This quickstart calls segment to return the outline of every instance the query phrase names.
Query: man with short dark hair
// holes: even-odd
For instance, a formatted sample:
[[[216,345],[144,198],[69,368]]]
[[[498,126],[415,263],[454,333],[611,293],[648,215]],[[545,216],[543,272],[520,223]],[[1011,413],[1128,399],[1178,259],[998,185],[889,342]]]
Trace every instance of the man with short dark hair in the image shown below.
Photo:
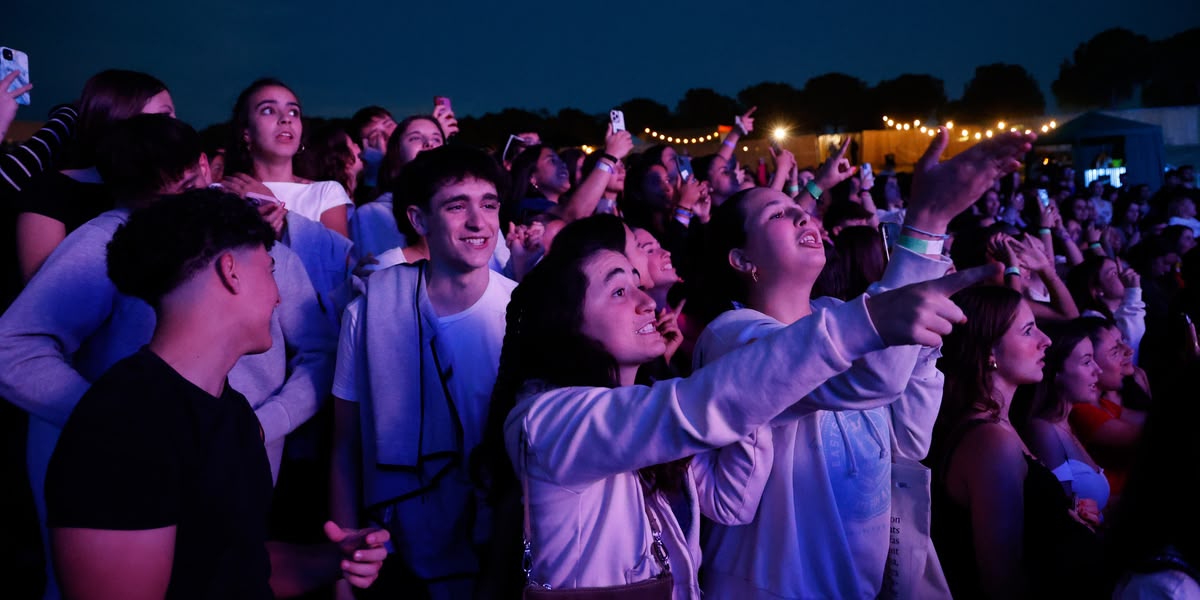
[[[430,259],[412,265],[401,264],[371,274],[366,293],[345,310],[334,381],[335,413],[332,510],[334,518],[346,523],[361,516],[390,530],[399,560],[424,583],[433,599],[470,597],[478,567],[475,551],[490,530],[465,467],[468,454],[481,442],[504,333],[506,307],[515,284],[487,267],[499,237],[499,167],[491,157],[479,150],[448,145],[421,153],[402,170],[399,195],[413,203],[395,217],[408,220],[427,243]]]
[[[84,394],[65,425],[47,473],[46,498],[53,553],[64,595],[71,598],[261,598],[302,593],[341,577],[362,587],[371,584],[386,553],[384,531],[351,531],[326,522],[330,545],[308,548],[266,542],[272,491],[263,430],[247,399],[229,385],[229,372],[244,355],[266,352],[272,345],[272,315],[280,300],[270,253],[275,233],[252,206],[232,194],[204,189],[162,200],[132,214],[108,244],[107,272],[119,291],[150,304],[157,318],[149,344],[111,367]]]

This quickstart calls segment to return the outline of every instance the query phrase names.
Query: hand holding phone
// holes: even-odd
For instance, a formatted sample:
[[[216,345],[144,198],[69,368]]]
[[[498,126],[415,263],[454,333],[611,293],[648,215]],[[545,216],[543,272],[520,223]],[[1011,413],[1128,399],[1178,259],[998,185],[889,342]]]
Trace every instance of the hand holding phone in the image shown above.
[[[7,86],[3,89],[3,93],[14,99],[17,105],[28,105],[30,101],[29,91],[32,87],[29,76],[28,58],[25,53],[8,47],[0,47],[0,81],[7,82]]]
[[[610,111],[610,118],[613,133],[627,130],[623,111],[614,109]]]
[[[444,133],[447,138],[458,133],[459,129],[457,121],[452,110],[449,98],[444,96],[435,96],[433,116],[439,123]]]
[[[1044,188],[1037,188],[1037,194],[1039,201],[1043,207],[1049,206],[1050,202],[1049,196],[1047,190]]]
[[[681,182],[684,183],[688,182],[691,178],[693,174],[691,160],[690,156],[678,153],[675,155]]]
[[[435,96],[433,100],[435,108],[435,110],[439,107],[443,107],[447,111],[452,112],[451,103],[449,98],[445,96]]]

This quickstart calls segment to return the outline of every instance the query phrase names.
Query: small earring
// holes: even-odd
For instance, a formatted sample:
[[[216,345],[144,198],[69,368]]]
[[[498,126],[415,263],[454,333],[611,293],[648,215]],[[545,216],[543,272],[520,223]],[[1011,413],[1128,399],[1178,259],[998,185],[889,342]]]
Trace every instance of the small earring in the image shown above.
[[[305,151],[306,150],[306,146],[302,143],[299,148],[298,153],[301,153]]]
[[[752,279],[756,284],[759,281],[757,273],[757,269],[756,268],[752,270],[751,271],[751,275]]]
[[[993,357],[989,359],[988,369],[992,370],[996,370],[998,369],[998,365],[994,357]]]

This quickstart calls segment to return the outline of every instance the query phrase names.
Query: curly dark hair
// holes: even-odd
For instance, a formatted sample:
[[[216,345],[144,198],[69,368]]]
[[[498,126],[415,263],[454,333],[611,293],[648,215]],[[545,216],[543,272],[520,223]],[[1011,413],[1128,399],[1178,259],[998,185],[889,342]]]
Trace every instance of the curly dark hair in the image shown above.
[[[274,231],[261,217],[255,207],[240,197],[217,189],[203,188],[169,196],[145,208],[133,212],[127,223],[118,228],[107,247],[107,270],[110,278],[121,293],[142,299],[157,309],[162,298],[208,265],[223,251],[260,245],[269,250],[274,242]]]

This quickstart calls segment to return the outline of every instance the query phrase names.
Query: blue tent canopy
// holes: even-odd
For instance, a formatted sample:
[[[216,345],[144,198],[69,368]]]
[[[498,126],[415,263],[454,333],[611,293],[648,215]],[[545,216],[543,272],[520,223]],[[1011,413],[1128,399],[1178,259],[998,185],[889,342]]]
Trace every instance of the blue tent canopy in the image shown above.
[[[1033,146],[1070,146],[1078,184],[1082,184],[1083,171],[1091,167],[1102,152],[1110,157],[1123,159],[1126,172],[1123,181],[1132,184],[1145,183],[1153,190],[1162,186],[1165,161],[1164,143],[1161,126],[1111,116],[1096,112],[1088,112],[1061,125],[1057,129],[1039,137]]]

